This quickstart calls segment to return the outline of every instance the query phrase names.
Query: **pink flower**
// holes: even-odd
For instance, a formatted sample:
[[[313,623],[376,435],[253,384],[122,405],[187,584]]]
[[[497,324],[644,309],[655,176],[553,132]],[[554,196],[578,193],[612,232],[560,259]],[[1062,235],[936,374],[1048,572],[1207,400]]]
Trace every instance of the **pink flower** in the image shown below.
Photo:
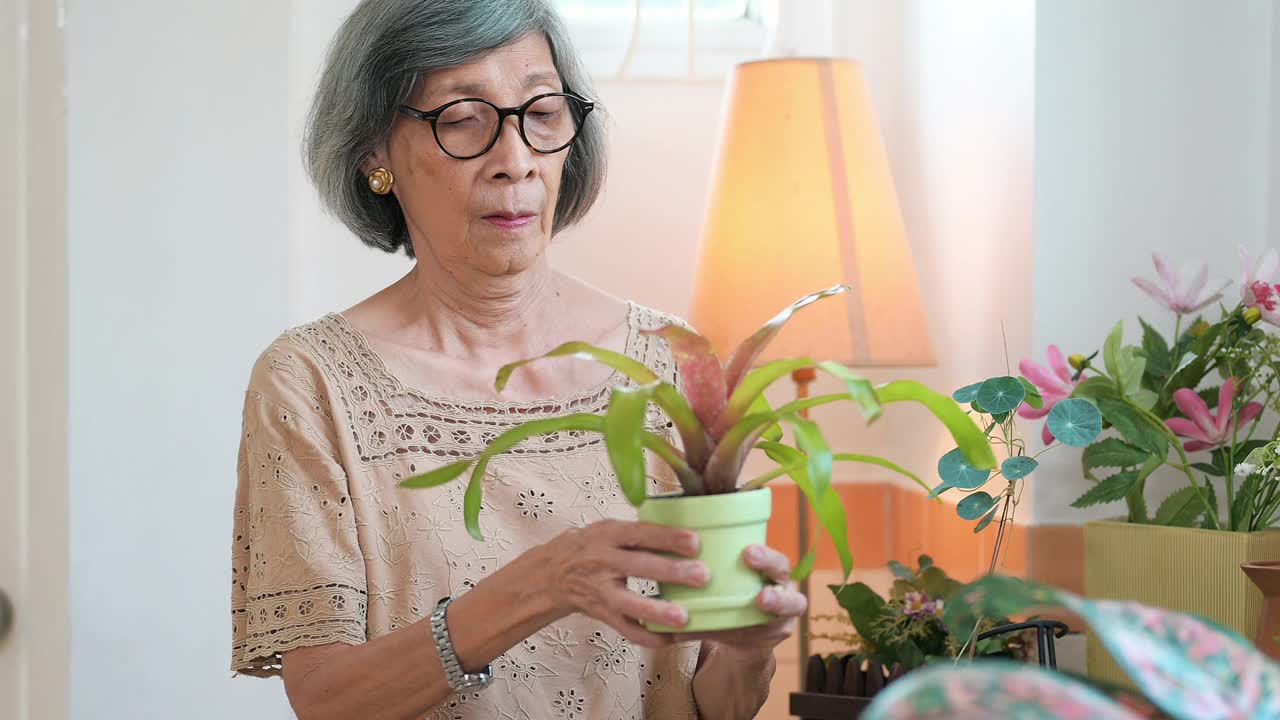
[[[1280,266],[1280,258],[1275,249],[1267,249],[1255,264],[1252,260],[1249,253],[1244,247],[1239,247],[1242,286],[1241,291],[1242,301],[1247,308],[1257,307],[1262,315],[1262,319],[1273,325],[1280,325],[1280,287],[1275,284],[1277,270]]]
[[[904,594],[903,600],[904,604],[903,609],[904,614],[911,616],[930,612],[929,604],[927,596],[923,593],[915,591],[910,591]]]
[[[1047,416],[1054,406],[1062,400],[1069,398],[1078,382],[1086,378],[1082,375],[1078,381],[1071,380],[1073,373],[1060,349],[1055,345],[1049,345],[1048,350],[1049,368],[1028,359],[1023,359],[1019,364],[1020,372],[1038,388],[1043,398],[1043,406],[1038,410],[1025,404],[1020,407],[1018,415],[1030,419],[1037,419]],[[1047,446],[1055,440],[1046,423],[1042,430],[1042,439]]]
[[[1159,282],[1153,282],[1145,278],[1136,277],[1131,280],[1148,295],[1169,309],[1179,314],[1195,313],[1221,298],[1225,285],[1217,291],[1211,291],[1204,289],[1208,276],[1208,266],[1202,262],[1188,264],[1180,268],[1172,266],[1164,255],[1156,253],[1152,256],[1159,278]]]
[[[1262,404],[1257,402],[1250,403],[1242,408],[1236,418],[1232,416],[1236,388],[1234,378],[1228,378],[1220,389],[1217,413],[1212,413],[1204,400],[1193,390],[1184,388],[1174,392],[1174,399],[1178,407],[1187,418],[1172,418],[1166,421],[1167,426],[1178,435],[1192,440],[1183,446],[1186,451],[1196,451],[1222,446],[1231,441],[1237,423],[1245,426],[1262,412]]]

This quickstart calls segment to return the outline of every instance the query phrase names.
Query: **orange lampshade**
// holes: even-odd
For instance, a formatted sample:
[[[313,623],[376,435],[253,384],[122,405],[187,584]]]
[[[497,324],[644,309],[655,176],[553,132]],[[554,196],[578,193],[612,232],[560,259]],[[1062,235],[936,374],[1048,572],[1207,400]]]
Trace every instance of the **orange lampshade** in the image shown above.
[[[759,361],[802,355],[860,366],[924,366],[935,362],[911,256],[884,146],[861,67],[849,60],[785,58],[738,64],[729,81],[700,254],[691,317],[692,324],[712,341],[722,358],[778,311],[805,294],[843,282],[853,286],[852,293],[821,301],[797,313]]]

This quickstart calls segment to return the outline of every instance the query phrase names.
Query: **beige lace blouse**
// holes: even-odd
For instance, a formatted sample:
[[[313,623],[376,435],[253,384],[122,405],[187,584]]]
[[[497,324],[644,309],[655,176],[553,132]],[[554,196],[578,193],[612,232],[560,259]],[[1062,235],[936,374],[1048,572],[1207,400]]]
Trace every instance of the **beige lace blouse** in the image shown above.
[[[341,315],[334,314],[284,333],[257,360],[246,392],[234,514],[232,592],[232,671],[255,676],[279,675],[282,651],[333,642],[355,644],[388,633],[429,615],[439,597],[460,594],[516,556],[569,528],[608,518],[635,519],[636,513],[621,494],[599,436],[575,431],[532,439],[494,462],[485,481],[481,522],[486,541],[475,541],[464,529],[462,505],[465,480],[423,491],[399,488],[400,479],[480,451],[496,434],[527,419],[606,409],[609,387],[623,380],[619,376],[564,401],[508,404],[457,402],[416,391],[392,376],[364,339]],[[696,718],[690,685],[699,649],[695,642],[655,652],[632,645],[607,626],[582,616],[572,616],[524,640],[492,664],[496,682],[483,692],[455,696],[427,716],[433,720],[492,719]],[[666,342],[637,332],[673,320],[655,311],[631,303],[626,353],[673,381],[676,375]],[[655,432],[670,432],[666,418],[656,409],[648,421]],[[656,491],[675,489],[668,476],[652,479]],[[632,580],[634,590],[653,594],[652,582]]]

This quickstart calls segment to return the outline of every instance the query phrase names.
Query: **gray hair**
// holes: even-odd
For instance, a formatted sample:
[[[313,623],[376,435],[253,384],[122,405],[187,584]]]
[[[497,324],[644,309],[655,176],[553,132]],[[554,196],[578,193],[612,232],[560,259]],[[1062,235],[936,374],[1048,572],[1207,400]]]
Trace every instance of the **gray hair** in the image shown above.
[[[420,76],[433,71],[459,66],[537,31],[545,35],[565,90],[595,99],[588,74],[574,49],[561,18],[546,0],[363,0],[343,23],[330,46],[305,129],[303,160],[325,206],[366,244],[390,253],[402,249],[413,258],[413,250],[403,212],[394,194],[376,195],[371,192],[360,166],[388,134],[399,105],[406,102]],[[553,234],[581,220],[597,199],[606,171],[603,118],[589,118],[567,156],[556,209]]]

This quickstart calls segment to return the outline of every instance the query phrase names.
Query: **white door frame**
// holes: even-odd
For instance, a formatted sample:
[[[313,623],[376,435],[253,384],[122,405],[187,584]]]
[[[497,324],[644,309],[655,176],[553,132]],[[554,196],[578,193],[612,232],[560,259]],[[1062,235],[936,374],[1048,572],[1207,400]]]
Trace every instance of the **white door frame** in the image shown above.
[[[0,589],[12,599],[15,621],[7,637],[0,640],[0,720],[64,720],[68,717],[70,641],[69,619],[68,426],[68,321],[67,146],[64,0],[0,0]]]

